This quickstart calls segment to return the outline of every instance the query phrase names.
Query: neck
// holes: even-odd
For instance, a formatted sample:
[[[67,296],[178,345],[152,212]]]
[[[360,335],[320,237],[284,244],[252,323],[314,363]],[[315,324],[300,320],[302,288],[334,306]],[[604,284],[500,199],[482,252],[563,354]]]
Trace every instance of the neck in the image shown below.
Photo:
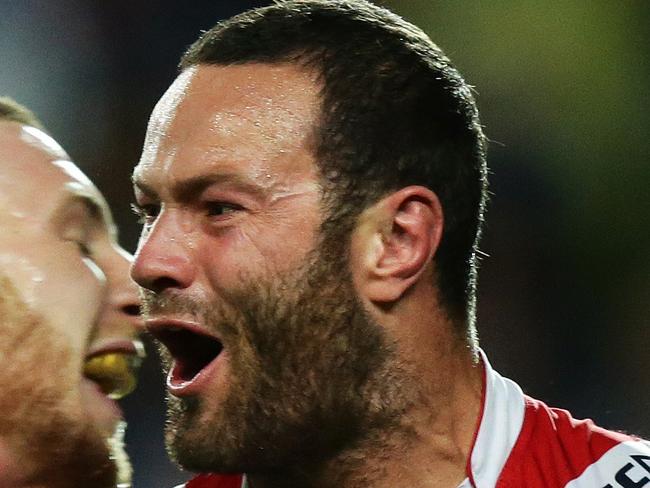
[[[455,488],[465,479],[467,462],[480,413],[483,382],[481,367],[476,363],[475,355],[462,341],[451,338],[441,341],[439,336],[434,344],[424,344],[418,339],[412,351],[406,343],[407,351],[414,360],[412,367],[417,379],[416,401],[401,415],[399,423],[388,430],[369,432],[355,447],[344,450],[333,458],[310,465],[293,466],[288,469],[269,474],[252,475],[248,477],[250,488],[276,488],[294,486],[309,488],[386,488],[400,486],[415,488],[435,486]],[[414,350],[420,351],[420,355],[414,354]]]

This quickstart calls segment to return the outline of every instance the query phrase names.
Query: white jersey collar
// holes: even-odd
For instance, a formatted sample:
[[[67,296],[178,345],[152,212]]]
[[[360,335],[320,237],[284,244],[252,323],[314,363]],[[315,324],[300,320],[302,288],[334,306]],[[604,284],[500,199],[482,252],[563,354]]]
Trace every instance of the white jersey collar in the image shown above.
[[[523,392],[517,384],[493,370],[484,352],[479,349],[484,371],[483,403],[480,421],[471,452],[467,470],[468,477],[458,488],[494,488],[505,464],[520,434],[524,420],[525,404]]]

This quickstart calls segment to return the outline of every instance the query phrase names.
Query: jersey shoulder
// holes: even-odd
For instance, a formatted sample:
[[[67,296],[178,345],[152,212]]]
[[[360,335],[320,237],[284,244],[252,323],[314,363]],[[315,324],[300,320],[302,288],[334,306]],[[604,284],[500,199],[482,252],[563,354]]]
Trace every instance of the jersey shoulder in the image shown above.
[[[243,475],[201,474],[200,474],[185,484],[178,486],[174,488],[242,488],[243,484]]]
[[[595,488],[641,487],[647,482],[650,488],[650,443],[637,437],[601,428],[590,419],[580,420],[573,418],[567,410],[549,407],[542,402],[525,396],[525,414],[521,432],[499,478],[497,488],[524,486],[532,488]]]

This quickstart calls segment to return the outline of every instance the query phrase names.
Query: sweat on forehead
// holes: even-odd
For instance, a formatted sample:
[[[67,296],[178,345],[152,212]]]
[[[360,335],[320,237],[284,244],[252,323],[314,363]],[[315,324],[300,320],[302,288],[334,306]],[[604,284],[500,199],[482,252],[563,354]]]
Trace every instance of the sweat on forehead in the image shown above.
[[[38,205],[41,207],[49,201],[49,197],[54,195],[65,186],[74,192],[83,191],[91,194],[95,199],[97,191],[94,186],[78,167],[73,164],[63,149],[50,137],[39,129],[12,122],[0,122],[0,201],[10,206],[23,204],[30,207]],[[40,195],[37,200],[34,195]]]
[[[273,65],[250,63],[234,66],[198,66],[189,68],[180,75],[157,104],[150,121],[142,157],[135,172],[138,179],[151,169],[154,173],[161,168],[168,176],[189,170],[188,165],[174,165],[174,161],[191,161],[204,167],[230,165],[247,172],[264,167],[272,172],[273,161],[281,159],[286,162],[295,154],[309,146],[319,108],[319,88],[310,73],[289,64]]]
[[[54,160],[69,160],[68,156],[60,145],[44,132],[33,127],[24,125],[14,122],[0,121],[0,170],[13,166],[32,164],[36,166],[40,162]]]
[[[54,146],[49,147],[25,132],[26,127],[15,123],[0,122],[0,207],[3,211],[8,207],[20,206],[34,200],[34,194],[41,194],[41,182],[52,177],[54,172],[50,162],[53,158],[65,155],[61,149]]]
[[[293,65],[288,64],[272,65],[252,63],[236,66],[194,66],[181,73],[156,106],[149,125],[149,133],[161,135],[169,130],[179,113],[191,112],[199,124],[209,123],[210,130],[230,131],[240,126],[253,125],[270,137],[275,137],[296,130],[297,122],[313,114],[316,105],[312,90],[305,90],[306,80],[315,83],[315,78]]]

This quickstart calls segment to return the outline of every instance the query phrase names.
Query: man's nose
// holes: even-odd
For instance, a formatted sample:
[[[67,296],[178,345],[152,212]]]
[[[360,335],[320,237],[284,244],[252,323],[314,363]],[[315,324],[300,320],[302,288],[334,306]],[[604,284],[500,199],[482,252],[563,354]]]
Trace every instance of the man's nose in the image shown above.
[[[131,278],[129,274],[129,269],[134,257],[130,254],[120,247],[116,245],[115,264],[107,275],[109,286],[109,305],[112,310],[119,315],[123,322],[126,322],[139,329],[143,328],[143,323],[140,316],[141,306],[141,302],[139,292],[136,284]]]
[[[147,232],[143,231],[131,271],[132,278],[142,287],[158,293],[168,289],[179,289],[188,288],[195,279],[195,268],[185,241],[187,226],[182,225],[181,219],[188,218],[180,212],[168,212],[162,211],[151,228]]]
[[[144,324],[140,315],[141,303],[138,287],[129,274],[129,268],[132,261],[132,256],[117,244],[113,243],[107,253],[102,254],[99,264],[106,277],[107,283],[107,292],[100,318],[100,335],[107,337],[117,337],[134,338],[144,329]]]

